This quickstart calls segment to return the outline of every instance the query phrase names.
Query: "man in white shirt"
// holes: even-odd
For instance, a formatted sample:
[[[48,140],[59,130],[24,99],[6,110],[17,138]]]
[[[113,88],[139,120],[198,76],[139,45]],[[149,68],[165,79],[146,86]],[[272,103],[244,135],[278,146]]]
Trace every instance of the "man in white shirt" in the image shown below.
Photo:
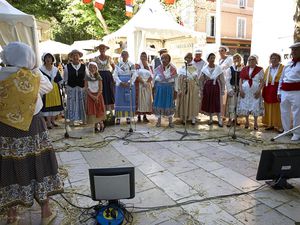
[[[293,128],[299,127],[299,128],[294,131],[291,140],[294,141],[300,141],[300,80],[300,42],[296,42],[296,43],[289,47],[291,48],[292,61],[288,63],[285,67],[281,78],[279,83],[278,92],[278,96],[281,101],[280,105],[282,125],[285,132],[290,130],[291,118],[290,116],[292,112],[293,120]]]
[[[207,64],[202,58],[202,50],[200,49],[196,49],[194,53],[194,55],[195,55],[193,60],[192,63],[197,69],[198,76],[202,75],[201,74],[201,71],[203,67]]]

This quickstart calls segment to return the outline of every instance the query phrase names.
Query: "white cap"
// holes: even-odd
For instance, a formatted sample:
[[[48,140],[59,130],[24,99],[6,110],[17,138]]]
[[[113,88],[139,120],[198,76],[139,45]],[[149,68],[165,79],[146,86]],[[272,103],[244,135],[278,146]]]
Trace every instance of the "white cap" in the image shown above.
[[[195,49],[194,54],[202,54],[202,50],[200,49]]]
[[[294,43],[294,44],[289,47],[291,48],[296,48],[300,47],[300,42],[298,42]]]
[[[2,52],[1,52],[0,56],[4,64],[20,68],[23,67],[30,69],[34,69],[36,62],[36,56],[34,52],[31,47],[24,43],[20,42],[10,42],[9,44],[4,47]]]
[[[229,49],[227,46],[223,45],[222,45],[218,48],[222,48],[225,49],[226,53],[227,51],[228,53]]]

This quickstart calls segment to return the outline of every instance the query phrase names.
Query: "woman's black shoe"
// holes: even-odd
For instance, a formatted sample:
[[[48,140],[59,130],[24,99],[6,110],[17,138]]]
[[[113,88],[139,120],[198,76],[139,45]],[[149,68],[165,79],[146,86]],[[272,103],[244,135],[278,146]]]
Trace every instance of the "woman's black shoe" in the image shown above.
[[[141,116],[139,114],[137,118],[138,119],[137,122],[141,122]]]
[[[144,122],[148,123],[149,121],[146,116],[145,114],[143,117],[143,122]]]

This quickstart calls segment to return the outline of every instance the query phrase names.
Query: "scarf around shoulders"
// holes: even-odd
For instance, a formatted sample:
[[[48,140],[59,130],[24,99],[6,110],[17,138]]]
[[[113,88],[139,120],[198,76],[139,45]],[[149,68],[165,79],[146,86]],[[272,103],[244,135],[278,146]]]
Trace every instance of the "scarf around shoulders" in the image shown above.
[[[207,64],[202,70],[201,72],[203,73],[212,80],[214,80],[213,83],[214,84],[216,84],[216,81],[219,75],[221,75],[223,71],[222,70],[220,66],[216,65],[215,66],[215,67],[212,73],[209,70],[210,67]]]
[[[251,67],[247,66],[245,67],[241,70],[240,77],[241,79],[248,80],[249,86],[251,87],[253,82],[253,78],[262,70],[262,67],[256,66],[255,67],[250,77],[249,73],[250,69],[250,68]]]
[[[173,66],[170,62],[168,69],[170,69],[170,77],[166,77],[165,74],[164,66],[162,64],[158,66],[155,70],[158,71],[158,75],[161,76],[162,79],[165,80],[175,78],[177,74],[177,70],[176,70],[175,66]]]

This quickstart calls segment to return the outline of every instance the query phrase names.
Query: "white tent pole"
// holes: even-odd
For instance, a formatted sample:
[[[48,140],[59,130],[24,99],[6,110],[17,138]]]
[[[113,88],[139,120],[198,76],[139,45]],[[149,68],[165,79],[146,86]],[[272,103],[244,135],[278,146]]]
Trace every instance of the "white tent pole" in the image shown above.
[[[34,52],[35,50],[36,58],[36,66],[39,67],[40,67],[41,63],[41,61],[39,49],[38,44],[39,46],[39,38],[37,32],[37,26],[35,18],[32,15],[33,19],[33,27],[30,29],[32,29],[33,43],[33,47],[32,45]]]
[[[131,32],[130,31],[127,37],[127,50],[129,54],[130,61],[135,62],[136,58],[135,60],[135,48],[136,32],[134,31]]]
[[[221,44],[221,0],[216,0],[216,30],[215,43],[218,48]]]

